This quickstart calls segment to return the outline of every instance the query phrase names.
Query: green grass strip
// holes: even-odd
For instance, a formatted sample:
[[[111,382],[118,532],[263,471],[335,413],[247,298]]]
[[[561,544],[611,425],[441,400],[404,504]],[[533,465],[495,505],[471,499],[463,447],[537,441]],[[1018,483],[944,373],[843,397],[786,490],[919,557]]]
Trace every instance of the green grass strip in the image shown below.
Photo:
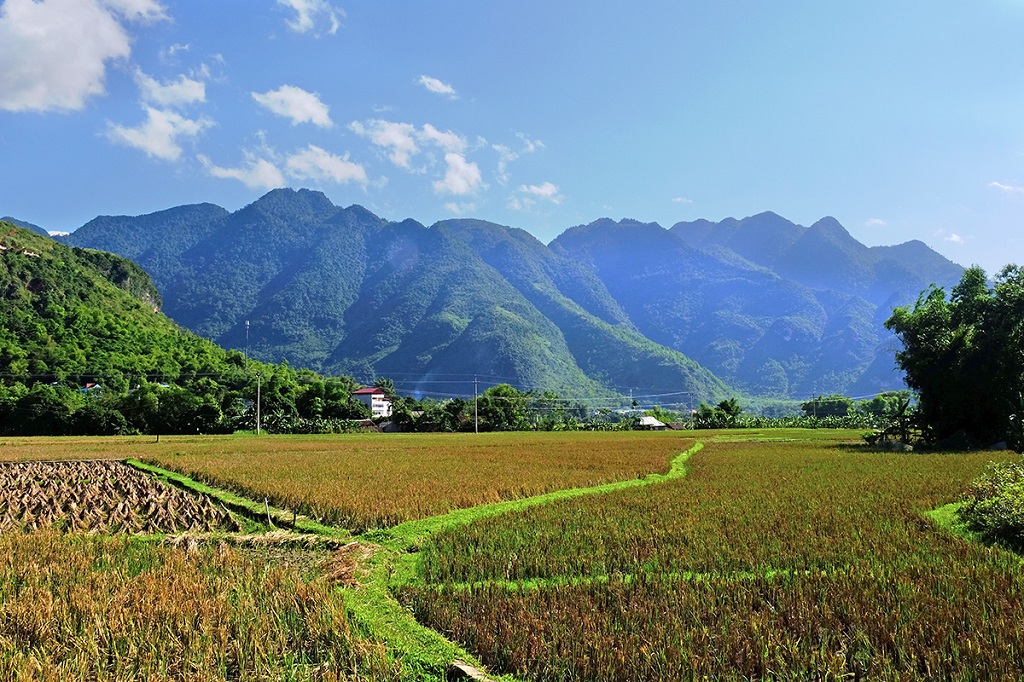
[[[585,488],[568,489],[522,499],[472,507],[425,519],[407,522],[391,528],[368,532],[355,539],[380,546],[369,562],[368,573],[357,587],[346,590],[346,604],[354,621],[364,635],[384,642],[408,669],[416,671],[422,680],[443,680],[448,667],[457,659],[480,665],[467,651],[417,622],[412,613],[395,599],[393,589],[419,582],[419,551],[433,533],[456,526],[468,524],[480,519],[582,496],[607,493],[664,482],[685,476],[687,461],[704,447],[699,442],[673,459],[669,472]]]
[[[962,506],[964,502],[953,502],[929,511],[924,512],[924,516],[930,518],[941,528],[954,535],[973,542],[984,542],[980,534],[969,529],[966,524],[961,522],[957,513]]]

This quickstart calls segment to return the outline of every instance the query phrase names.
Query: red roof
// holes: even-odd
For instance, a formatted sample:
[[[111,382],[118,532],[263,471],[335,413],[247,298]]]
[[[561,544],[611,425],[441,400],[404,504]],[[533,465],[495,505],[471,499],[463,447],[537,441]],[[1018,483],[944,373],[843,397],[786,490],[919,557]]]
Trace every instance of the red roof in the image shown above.
[[[374,395],[378,394],[383,395],[386,393],[383,389],[376,387],[365,387],[357,390],[353,392],[353,395]]]

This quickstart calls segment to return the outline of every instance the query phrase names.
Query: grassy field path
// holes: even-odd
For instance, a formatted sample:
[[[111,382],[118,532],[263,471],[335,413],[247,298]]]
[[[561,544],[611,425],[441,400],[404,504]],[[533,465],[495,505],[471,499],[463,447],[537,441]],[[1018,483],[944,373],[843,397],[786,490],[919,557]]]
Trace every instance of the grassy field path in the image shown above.
[[[522,499],[478,506],[401,524],[392,528],[370,532],[356,537],[356,542],[367,547],[369,557],[355,586],[347,589],[346,602],[357,626],[368,637],[385,642],[389,650],[401,659],[406,666],[426,679],[443,679],[454,663],[464,661],[478,669],[480,664],[467,652],[438,633],[418,623],[410,611],[396,600],[393,593],[400,588],[418,583],[418,551],[434,533],[481,519],[534,506],[587,495],[601,494],[668,481],[685,475],[687,461],[704,446],[698,442],[672,460],[670,472],[585,488],[568,489]]]

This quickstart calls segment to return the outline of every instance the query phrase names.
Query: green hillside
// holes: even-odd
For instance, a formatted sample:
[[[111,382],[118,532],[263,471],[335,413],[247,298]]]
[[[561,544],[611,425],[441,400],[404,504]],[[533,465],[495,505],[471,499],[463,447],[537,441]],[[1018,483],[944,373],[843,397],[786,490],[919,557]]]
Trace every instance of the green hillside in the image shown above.
[[[351,380],[328,380],[290,368],[247,361],[241,353],[228,351],[181,328],[159,311],[160,298],[149,276],[133,262],[109,253],[65,246],[43,236],[0,221],[0,315],[6,322],[0,329],[0,434],[151,433],[187,433],[229,431],[249,424],[258,381],[262,382],[264,415],[269,419],[348,418],[362,414],[350,401]],[[320,397],[316,410],[307,409],[311,397]]]

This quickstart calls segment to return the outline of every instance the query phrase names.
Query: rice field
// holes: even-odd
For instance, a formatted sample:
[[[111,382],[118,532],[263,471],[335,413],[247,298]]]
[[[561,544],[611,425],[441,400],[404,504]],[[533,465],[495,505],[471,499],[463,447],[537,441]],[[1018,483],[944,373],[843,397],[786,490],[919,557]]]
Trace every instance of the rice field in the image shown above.
[[[991,459],[1016,456],[1002,453],[934,454],[869,452],[854,432],[793,430],[763,432],[277,436],[39,439],[3,439],[0,448],[0,600],[0,680],[160,680],[440,680],[448,662],[395,647],[392,616],[411,613],[496,671],[523,680],[983,680],[1024,679],[1024,574],[1019,556],[954,537],[922,514],[955,499]],[[333,556],[323,544],[241,536],[200,501],[182,502],[146,476],[134,483],[117,462],[68,460],[138,458],[359,532],[382,528]],[[707,446],[689,459],[687,476],[529,506],[526,496],[667,472],[671,458],[693,445],[696,434]],[[167,522],[193,533],[168,540],[130,533],[167,533]],[[379,633],[369,606],[395,600],[403,603],[381,614]],[[466,521],[401,522],[457,511]],[[414,631],[407,642],[429,641]]]
[[[852,442],[743,442],[726,436],[691,458],[688,476],[664,484],[575,499],[490,518],[436,535],[422,550],[419,581],[399,591],[421,621],[464,644],[494,670],[532,680],[601,680],[782,679],[983,680],[1024,679],[1024,574],[1019,556],[953,537],[921,514],[954,499],[997,453],[942,455],[867,452]]]
[[[686,439],[672,432],[650,433],[611,433],[361,434],[318,436],[260,436],[162,437],[158,444],[153,437],[9,439],[0,440],[0,459],[134,458],[192,476],[198,480],[319,519],[325,523],[359,532],[468,507],[574,487],[583,487],[667,470],[672,455],[686,448]]]
[[[351,630],[341,594],[317,571],[309,572],[221,544],[206,544],[187,549],[117,537],[56,532],[53,528],[29,534],[0,532],[0,670],[0,680],[107,681],[138,680],[403,680],[401,669],[380,644],[370,644]]]
[[[72,439],[50,439],[55,449],[106,457],[133,457],[261,501],[316,518],[321,522],[359,532],[459,509],[574,487],[583,487],[665,471],[672,456],[685,449],[691,440],[672,432],[597,433],[382,434],[319,436],[250,436],[162,438],[159,444],[152,439]],[[7,453],[12,458],[43,454],[35,439],[21,439],[26,442]]]
[[[350,527],[371,527],[453,508],[663,471],[683,440],[663,434],[636,434],[609,438],[491,434],[479,436],[208,437],[4,439],[0,444],[0,554],[0,679],[109,680],[145,679],[216,680],[441,679],[450,660],[423,663],[395,653],[371,633],[353,630],[343,588],[355,589],[371,548],[331,554],[320,544],[229,534],[242,529],[231,516],[205,498],[166,485],[111,458],[143,459],[293,510],[315,510]]]

